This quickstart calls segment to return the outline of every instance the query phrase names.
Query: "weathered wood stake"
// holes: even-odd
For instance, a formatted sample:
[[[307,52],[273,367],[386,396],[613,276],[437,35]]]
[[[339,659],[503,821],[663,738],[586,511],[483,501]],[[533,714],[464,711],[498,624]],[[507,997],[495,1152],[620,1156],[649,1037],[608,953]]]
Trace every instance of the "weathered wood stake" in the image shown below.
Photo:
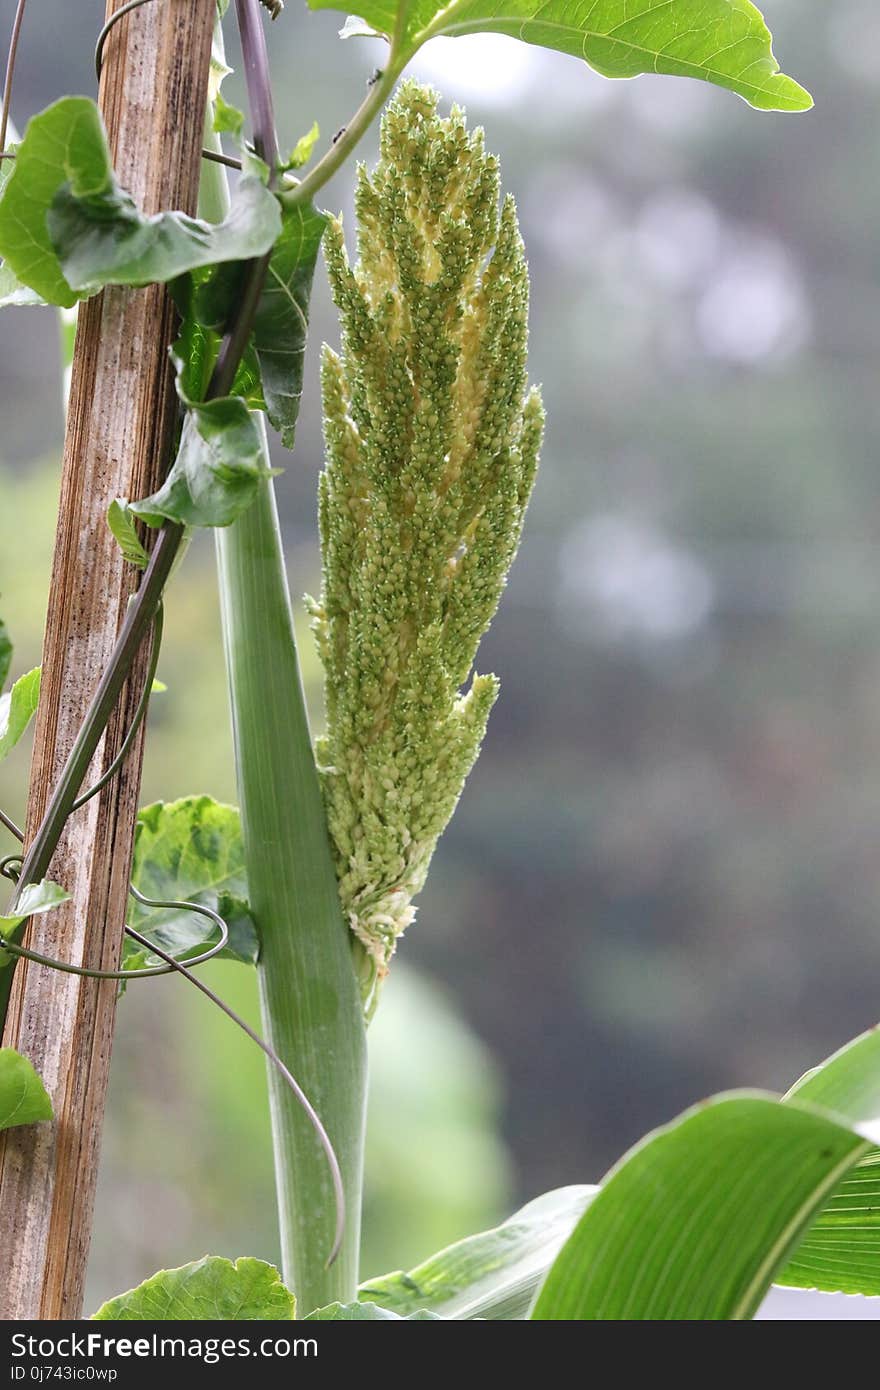
[[[136,577],[125,563],[104,522],[113,497],[140,497],[155,489],[161,478],[177,408],[167,354],[173,331],[173,310],[165,290],[153,287],[138,291],[111,289],[80,307],[65,445],[60,505],[43,656],[43,684],[36,726],[27,823],[31,839],[110,653]],[[53,1096],[55,1123],[10,1130],[0,1146],[0,1318],[70,1320],[81,1312],[115,1011],[116,985],[89,981],[19,962],[3,1042],[30,1057]],[[162,0],[136,9],[116,25],[106,43],[100,98],[118,176],[147,212],[172,207],[195,211],[215,0]],[[100,968],[116,968],[120,954],[142,755],[140,736],[120,775],[71,819],[53,860],[50,876],[68,887],[74,899],[67,907],[32,922],[28,943],[46,954]],[[144,682],[147,649],[140,655],[88,776],[96,779],[118,751]],[[107,16],[122,6],[122,0],[107,0]]]

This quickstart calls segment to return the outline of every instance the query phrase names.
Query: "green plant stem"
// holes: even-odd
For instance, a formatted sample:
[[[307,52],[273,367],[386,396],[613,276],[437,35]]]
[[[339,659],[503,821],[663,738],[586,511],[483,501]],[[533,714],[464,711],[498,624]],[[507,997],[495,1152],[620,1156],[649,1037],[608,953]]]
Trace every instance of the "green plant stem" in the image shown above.
[[[224,637],[230,686],[238,784],[251,904],[260,931],[261,953],[258,971],[265,1036],[298,1080],[325,1125],[341,1166],[346,1200],[346,1221],[339,1257],[329,1269],[325,1267],[334,1236],[334,1197],[327,1161],[301,1108],[270,1068],[269,1087],[284,1276],[296,1294],[301,1315],[334,1300],[352,1301],[357,1288],[366,1093],[366,1046],[359,991],[353,966],[350,934],[342,916],[305,706],[273,484],[267,479],[247,513],[216,536]],[[223,166],[205,164],[200,209],[205,218],[222,221],[229,200]]]
[[[407,60],[398,56],[396,42],[391,47],[387,64],[381,75],[372,84],[362,104],[331,147],[303,180],[282,195],[284,203],[289,207],[310,201],[348,158],[392,92],[395,83]],[[401,13],[405,13],[406,6],[401,6]]]
[[[266,1037],[297,1078],[324,1123],[341,1165],[346,1197],[346,1224],[340,1256],[330,1269],[324,1268],[333,1238],[334,1204],[327,1164],[301,1108],[270,1072],[269,1085],[284,1273],[303,1314],[326,1303],[353,1299],[357,1283],[366,1084],[365,1037],[348,929],[342,917],[304,701],[274,493],[268,480],[252,506],[233,526],[217,534],[224,635],[231,692],[239,790],[250,899],[262,940],[258,974]]]

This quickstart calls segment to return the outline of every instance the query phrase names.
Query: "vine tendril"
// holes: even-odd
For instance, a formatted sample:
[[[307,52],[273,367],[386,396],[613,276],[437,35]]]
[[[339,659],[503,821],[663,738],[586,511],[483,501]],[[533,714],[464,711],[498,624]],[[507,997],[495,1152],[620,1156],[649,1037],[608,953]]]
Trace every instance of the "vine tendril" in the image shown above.
[[[18,45],[27,0],[18,0],[7,57],[7,61],[2,100],[2,111],[0,111],[0,152],[5,151],[6,139]]]
[[[115,26],[128,14],[152,1],[150,0],[127,0],[127,3],[123,5],[110,16],[99,33],[96,43],[94,58],[96,80],[100,83],[103,66],[104,49],[108,38]],[[242,170],[242,161],[218,151],[203,148],[201,152],[203,158],[238,170]],[[27,0],[20,0],[22,7]]]
[[[96,783],[72,802],[71,812],[78,810],[102,790],[121,768],[130,750],[134,738],[146,714],[158,663],[164,620],[164,609],[161,601],[157,608],[154,622],[152,651],[142,694],[120,748],[114,759]]]

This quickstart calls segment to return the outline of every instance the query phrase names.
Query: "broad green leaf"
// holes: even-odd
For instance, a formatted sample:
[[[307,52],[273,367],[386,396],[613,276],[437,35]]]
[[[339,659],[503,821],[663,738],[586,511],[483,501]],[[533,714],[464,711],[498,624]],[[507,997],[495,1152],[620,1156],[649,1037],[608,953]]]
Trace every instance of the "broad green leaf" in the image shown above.
[[[159,490],[147,498],[129,504],[131,511],[150,526],[159,527],[166,520],[202,527],[228,526],[250,506],[262,481],[273,474],[267,463],[260,433],[245,401],[236,397],[224,397],[190,407],[184,420],[178,452],[167,478]]]
[[[264,254],[271,248],[281,228],[278,202],[256,178],[240,180],[229,216],[222,225],[213,225],[174,211],[144,217],[114,177],[102,121],[94,101],[80,97],[65,97],[30,121],[0,202],[0,252],[19,280],[50,302],[68,307],[107,284],[143,285],[172,279],[197,267]]]
[[[239,814],[237,809],[201,795],[169,803],[157,802],[139,811],[136,829],[132,879],[141,892],[153,899],[194,901],[213,909],[225,919],[230,931],[230,942],[221,955],[248,963],[256,962],[260,946],[247,901],[247,883]],[[203,950],[208,942],[216,938],[216,931],[205,917],[177,910],[149,909],[134,903],[129,914],[129,923],[180,961]],[[136,969],[159,962],[127,937],[124,949],[124,969]]]
[[[108,284],[139,286],[170,281],[194,268],[264,255],[273,245],[281,229],[278,202],[257,178],[243,177],[237,186],[227,220],[216,225],[176,212],[164,212],[148,217],[140,213],[131,197],[117,186],[108,165],[109,186],[101,193],[78,197],[74,186],[61,188],[48,212],[48,225],[66,280],[76,290],[91,294]]]
[[[29,1061],[15,1050],[8,1048],[0,1048],[0,1130],[40,1121],[50,1120],[53,1115],[51,1101],[39,1076]]]
[[[44,305],[46,301],[34,291],[22,284],[7,263],[3,262],[0,266],[0,307],[24,307]],[[0,160],[0,198],[13,172],[14,160]],[[10,138],[7,148],[10,153],[15,151],[18,143],[17,136],[10,131]]]
[[[399,24],[399,56],[406,57],[431,38],[493,31],[581,58],[606,77],[625,78],[651,73],[698,78],[729,89],[760,110],[799,111],[811,108],[812,98],[798,83],[781,73],[772,51],[770,34],[757,7],[748,0],[612,0],[464,0],[443,4],[436,0],[359,0],[360,17],[379,33],[391,38]],[[313,9],[345,9],[339,0],[308,0]],[[364,33],[364,28],[351,28],[346,33]]]
[[[192,276],[177,281],[175,295],[182,317],[180,333],[171,350],[178,394],[187,408],[176,458],[166,479],[156,494],[128,505],[129,511],[153,527],[168,519],[195,526],[223,526],[231,524],[252,503],[261,480],[273,474],[268,465],[263,437],[250,411],[265,407],[253,346],[247,348],[233,383],[234,395],[204,401],[218,353],[220,336],[199,319],[197,308],[203,296],[210,301],[216,274],[197,284]],[[229,273],[238,271],[238,264],[218,268],[225,285]]]
[[[362,1302],[343,1304],[337,1302],[318,1309],[307,1315],[304,1321],[328,1320],[441,1320],[437,1314],[423,1309],[406,1315],[402,1315],[368,1302]]]
[[[108,508],[107,519],[108,525],[120,548],[125,559],[141,569],[145,569],[149,558],[138,536],[130,511],[128,503],[123,499],[115,499]]]
[[[0,690],[4,684],[10,667],[13,649],[5,623],[0,618]]]
[[[131,1290],[108,1301],[93,1315],[93,1320],[131,1320],[135,1321],[188,1320],[230,1321],[235,1320],[293,1320],[296,1300],[282,1282],[277,1269],[264,1261],[244,1256],[234,1262],[221,1257],[205,1256],[200,1260],[175,1269],[161,1271]]]
[[[826,1291],[880,1296],[880,1149],[875,1148],[848,1172],[802,1240],[776,1282],[785,1285]],[[819,1067],[806,1074],[785,1097],[785,1101],[810,1102],[835,1112],[861,1125],[871,1138],[880,1138],[875,1125],[880,1113],[880,1030],[875,1028],[848,1045]]]
[[[598,1188],[587,1186],[570,1186],[543,1194],[494,1229],[469,1237],[435,1254],[415,1268],[366,1281],[359,1290],[359,1298],[402,1315],[426,1308],[445,1319],[477,1319],[514,1320],[526,1317],[536,1289]]]
[[[70,307],[81,297],[65,280],[46,223],[46,215],[56,194],[69,178],[68,168],[82,169],[86,163],[92,164],[94,145],[103,141],[101,122],[94,103],[86,98],[64,98],[30,121],[0,201],[0,253],[19,279],[49,302]]]
[[[822,1112],[760,1094],[732,1093],[702,1104],[644,1139],[612,1170],[552,1266],[531,1313],[536,1320],[743,1320],[753,1316],[774,1278],[846,1172],[871,1149],[869,1141]]]
[[[36,667],[19,678],[7,693],[0,695],[0,760],[4,759],[21,738],[27,727],[37,707],[40,687],[40,668]]]
[[[69,900],[70,894],[62,887],[53,881],[44,879],[40,882],[26,885],[18,896],[14,912],[8,915],[0,916],[0,936],[10,941],[15,941],[20,933],[19,929],[32,916],[52,910]],[[0,969],[12,963],[13,956],[0,949]]]
[[[255,321],[254,341],[269,420],[280,433],[284,447],[293,448],[296,424],[302,391],[303,365],[308,324],[308,309],[317,254],[328,219],[310,205],[285,211],[281,235],[271,256],[264,290],[260,300]]]

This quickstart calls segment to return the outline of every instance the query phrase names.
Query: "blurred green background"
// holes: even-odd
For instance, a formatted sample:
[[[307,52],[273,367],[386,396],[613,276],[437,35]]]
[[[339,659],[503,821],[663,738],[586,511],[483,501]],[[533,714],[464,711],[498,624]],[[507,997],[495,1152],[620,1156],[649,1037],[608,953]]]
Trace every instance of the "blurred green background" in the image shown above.
[[[817,110],[802,118],[759,115],[727,93],[678,79],[606,83],[577,62],[496,37],[435,41],[413,67],[484,126],[518,203],[532,271],[532,376],[543,383],[549,423],[541,474],[512,581],[478,663],[503,680],[484,751],[442,845],[371,1034],[373,1073],[364,1273],[404,1265],[553,1185],[594,1179],[646,1129],[716,1089],[747,1084],[778,1089],[880,1015],[880,476],[879,64],[880,14],[873,0],[765,0],[783,66],[815,93]],[[203,1001],[176,981],[131,987],[120,1008],[88,1303],[205,1251],[277,1257],[262,1060]],[[8,311],[0,328],[0,590],[20,672],[38,660],[57,490],[61,426],[55,320],[50,312]],[[202,792],[235,799],[210,540],[200,537],[172,588],[160,674],[170,688],[152,707],[143,799]],[[337,41],[341,15],[310,15],[294,0],[270,32],[281,142],[290,145],[317,117],[326,141],[353,111],[382,50],[370,40]],[[43,0],[26,19],[13,110],[18,124],[62,91],[92,92],[91,50],[103,4]],[[322,271],[318,273],[299,447],[278,482],[294,594],[318,587],[314,492],[321,459],[316,346],[339,338]],[[241,966],[206,971],[236,1006],[254,1012],[253,981]],[[0,805],[22,809],[28,751],[0,768]],[[316,723],[320,718],[320,675],[304,620],[302,654]],[[350,170],[327,187],[324,201],[352,219]],[[14,3],[0,0],[0,33],[8,34]]]

